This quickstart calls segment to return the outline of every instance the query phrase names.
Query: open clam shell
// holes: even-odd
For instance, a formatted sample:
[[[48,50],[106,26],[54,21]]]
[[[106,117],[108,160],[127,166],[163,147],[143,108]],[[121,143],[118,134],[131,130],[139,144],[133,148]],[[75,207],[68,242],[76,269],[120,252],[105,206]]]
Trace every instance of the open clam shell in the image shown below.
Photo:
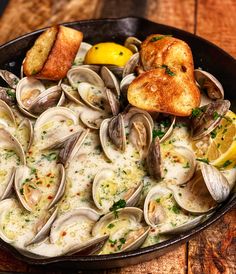
[[[117,97],[110,89],[106,88],[105,90],[109,105],[110,105],[111,111],[113,115],[118,115],[119,113],[120,107],[120,103]]]
[[[80,45],[79,49],[76,55],[73,65],[76,66],[82,65],[84,61],[86,55],[88,51],[92,46],[91,44],[84,42],[83,41]]]
[[[100,111],[96,111],[88,108],[84,108],[80,114],[80,119],[83,124],[87,127],[91,129],[99,129],[102,122],[106,117],[107,119],[107,114]]]
[[[30,148],[33,142],[34,133],[33,128],[32,122],[27,118],[24,118],[20,123],[18,127],[16,133],[18,141],[19,140],[23,147],[25,152],[27,152]]]
[[[66,140],[64,141],[62,145],[63,147],[60,151],[58,157],[58,162],[62,163],[65,167],[66,168],[68,167],[70,163],[73,159],[82,145],[86,138],[89,132],[89,129],[88,129],[81,132],[77,132],[75,133]]]
[[[148,151],[146,160],[147,164],[148,171],[150,175],[151,176],[156,179],[159,180],[162,178],[162,163],[160,146],[160,142],[158,137],[156,137],[151,144]]]
[[[15,90],[10,88],[4,87],[0,87],[0,100],[4,101],[5,102],[10,106],[11,106],[15,105],[16,101],[16,99]]]
[[[81,99],[77,90],[77,89],[74,88],[66,84],[63,83],[62,82],[61,87],[65,94],[68,99],[80,105],[84,105],[84,104]]]
[[[16,89],[16,87],[20,79],[14,74],[9,71],[5,70],[0,70],[0,77],[2,77],[2,78],[11,88]]]
[[[110,119],[108,126],[108,134],[112,142],[120,151],[124,152],[126,147],[126,136],[125,131],[124,120],[122,114],[118,114],[118,115]]]
[[[2,100],[0,100],[0,127],[5,127],[3,128],[8,129],[8,127],[16,127],[16,122],[15,117],[11,109],[8,105],[7,103]]]
[[[171,149],[172,150],[167,152],[169,156],[167,157],[172,159],[168,160],[170,159],[165,159],[164,162],[163,169],[166,169],[167,171],[165,175],[165,179],[176,179],[176,183],[179,185],[182,185],[188,182],[193,176],[195,172],[196,166],[196,160],[194,152],[190,149],[184,146],[175,146]]]
[[[81,252],[89,247],[90,253],[94,253],[95,249],[97,252],[99,242],[103,243],[107,237],[101,236],[96,235],[92,236],[91,233],[92,228],[97,220],[99,219],[100,215],[94,210],[90,208],[78,208],[64,214],[57,218],[52,225],[50,233],[50,241],[53,245],[59,243],[63,245],[64,251],[63,253],[65,253],[69,255]]]
[[[100,73],[101,77],[104,82],[105,86],[109,89],[119,98],[120,94],[120,90],[119,83],[116,77],[106,66],[102,66]]]
[[[168,116],[162,114],[158,114],[158,116],[155,122],[154,131],[155,134],[156,132],[160,139],[160,143],[163,143],[166,139],[170,137],[173,131],[176,120],[176,117],[172,115],[168,115]]]
[[[25,164],[26,161],[25,156],[23,149],[21,145],[16,138],[15,138],[8,132],[2,128],[0,128],[0,147],[3,151],[1,157],[2,157],[0,166],[1,166],[5,169],[1,170],[1,181],[0,196],[0,200],[4,199],[8,197],[12,189],[13,181],[14,180],[15,168],[17,164]],[[4,167],[4,162],[6,166]]]
[[[134,73],[135,69],[137,66],[139,62],[140,56],[140,54],[138,53],[134,53],[136,54],[132,55],[128,62],[126,64],[123,71],[122,78],[126,77],[126,76],[131,74]]]
[[[117,210],[115,214],[112,212],[105,215],[95,224],[92,231],[92,235],[109,235],[109,239],[104,246],[102,250],[113,252],[130,251],[135,249],[142,245],[146,238],[149,232],[150,227],[146,227],[141,224],[142,216],[143,218],[143,213],[141,209],[133,207],[128,207],[121,209]]]
[[[39,202],[42,196],[41,192],[33,182],[31,182],[31,170],[28,166],[24,165],[20,165],[22,166],[17,167],[15,174],[14,183],[14,187],[18,198],[23,207],[30,212],[34,210],[35,207]]]
[[[148,118],[143,114],[135,114],[130,118],[129,123],[129,127],[130,131],[129,134],[129,140],[139,152],[142,158],[146,157],[147,154],[152,141],[152,126],[150,123]]]
[[[189,182],[184,186],[179,187],[175,185],[171,184],[169,186],[173,191],[175,199],[179,206],[185,210],[192,213],[197,214],[201,214],[206,213],[210,211],[218,205],[216,204],[225,200],[228,196],[230,192],[230,187],[226,179],[223,174],[214,167],[210,165],[205,164],[201,164],[200,169],[195,172],[195,174]]]
[[[58,208],[55,208],[48,219],[41,219],[37,224],[35,230],[36,230],[36,234],[34,236],[30,241],[25,244],[25,246],[28,246],[32,244],[38,243],[44,240],[48,235],[50,231],[51,227],[52,224],[57,217],[58,212]]]
[[[59,202],[63,195],[65,191],[66,183],[66,178],[65,169],[63,165],[62,164],[58,164],[57,166],[59,170],[59,180],[58,187],[56,193],[54,197],[48,206],[48,209],[50,209],[56,205]]]
[[[138,52],[142,42],[137,38],[132,36],[131,36],[127,38],[126,39],[124,45],[124,46],[128,48],[133,52],[135,53]]]
[[[191,122],[192,132],[192,136],[193,140],[197,140],[200,139],[209,134],[215,129],[220,122],[223,116],[226,114],[230,107],[230,102],[227,100],[218,100],[211,103],[200,108],[200,114],[196,117],[192,117]]]
[[[119,190],[119,181],[118,183],[119,178],[115,178],[115,171],[109,168],[106,168],[99,171],[96,175],[93,181],[92,194],[94,202],[98,209],[102,210],[104,213],[108,212],[110,207],[112,206],[114,202],[120,199],[124,199],[126,202],[126,206],[135,206],[139,200],[143,187],[143,183],[141,182],[136,186],[128,189],[128,190],[120,195]]]
[[[34,128],[34,142],[40,143],[42,149],[51,148],[49,147],[55,146],[65,140],[76,131],[77,131],[76,127],[78,124],[78,118],[76,114],[71,110],[67,108],[63,107],[55,107],[47,110],[40,115],[36,121]]]
[[[126,97],[127,95],[128,88],[129,86],[136,77],[134,73],[132,73],[127,75],[121,80],[120,85],[120,90],[122,94]]]
[[[34,115],[38,115],[50,108],[58,105],[63,104],[64,100],[63,93],[60,86],[54,86],[50,88],[49,88],[41,93],[37,97],[30,105],[28,109],[28,111]]]
[[[17,207],[18,207],[17,201],[13,198],[10,198],[0,201],[0,238],[5,241],[5,242],[10,243],[14,242],[14,239],[9,236],[13,233],[7,233],[5,229],[3,228],[5,227],[4,223],[4,219],[7,218],[8,213],[13,210]]]
[[[122,113],[124,117],[125,126],[127,126],[128,125],[131,118],[136,114],[143,114],[149,121],[150,125],[151,124],[152,129],[154,126],[154,124],[153,119],[150,114],[146,111],[129,105],[126,110]]]
[[[194,71],[194,75],[197,82],[202,90],[206,92],[209,98],[214,99],[224,99],[224,90],[221,84],[213,75],[208,72],[199,69],[195,69]]]
[[[113,161],[112,152],[109,145],[110,139],[108,135],[108,129],[109,123],[111,119],[109,118],[103,120],[100,126],[99,133],[99,137],[103,151],[108,160],[111,162]]]

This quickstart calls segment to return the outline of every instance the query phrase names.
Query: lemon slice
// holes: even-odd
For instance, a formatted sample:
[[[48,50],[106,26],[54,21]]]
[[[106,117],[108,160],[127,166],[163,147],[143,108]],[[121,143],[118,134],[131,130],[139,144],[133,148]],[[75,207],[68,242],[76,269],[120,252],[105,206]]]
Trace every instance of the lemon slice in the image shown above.
[[[120,66],[124,66],[133,54],[129,49],[121,45],[111,42],[106,42],[104,43],[100,43],[93,46],[87,53],[85,57],[85,64],[107,64]]]
[[[224,118],[222,118],[221,122],[213,132],[211,132],[210,144],[206,154],[206,158],[208,159],[210,163],[219,168],[226,169],[233,168],[236,164],[236,114],[231,111],[228,111]]]

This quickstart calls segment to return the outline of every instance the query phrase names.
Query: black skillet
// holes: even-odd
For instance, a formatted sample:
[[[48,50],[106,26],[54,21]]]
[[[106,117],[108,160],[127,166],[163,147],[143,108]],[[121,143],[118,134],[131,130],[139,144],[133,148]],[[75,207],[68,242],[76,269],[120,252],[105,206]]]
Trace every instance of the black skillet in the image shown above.
[[[230,100],[232,109],[236,111],[236,60],[228,54],[213,44],[205,40],[190,33],[172,27],[151,22],[143,18],[126,17],[128,18],[92,20],[68,23],[66,25],[81,30],[84,34],[84,41],[88,42],[92,44],[103,41],[113,41],[123,43],[127,36],[135,36],[142,40],[148,35],[153,33],[166,34],[170,34],[187,42],[191,48],[193,53],[195,68],[199,67],[212,73],[222,84],[224,88],[226,98]],[[175,248],[180,244],[187,241],[197,233],[201,231],[216,221],[228,211],[236,205],[236,195],[231,194],[231,196],[227,201],[220,205],[216,212],[207,220],[198,226],[167,241],[148,247],[129,252],[98,256],[64,256],[47,259],[34,259],[23,256],[18,251],[8,244],[0,240],[0,247],[9,251],[17,258],[30,264],[41,265],[46,265],[50,264],[54,269],[58,267],[62,268],[85,269],[103,269],[108,268],[121,267],[139,263],[159,256]],[[31,47],[38,36],[43,30],[37,31],[20,37],[0,47],[0,68],[9,70],[18,75],[20,72],[20,67],[27,51]],[[0,86],[5,84],[0,81]]]

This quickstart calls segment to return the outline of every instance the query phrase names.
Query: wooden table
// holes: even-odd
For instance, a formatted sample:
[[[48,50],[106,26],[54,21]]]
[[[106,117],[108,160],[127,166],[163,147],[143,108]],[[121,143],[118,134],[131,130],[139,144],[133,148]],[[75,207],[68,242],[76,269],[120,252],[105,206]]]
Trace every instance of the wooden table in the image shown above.
[[[23,34],[48,25],[69,21],[97,18],[119,17],[132,15],[145,17],[155,22],[171,25],[192,32],[209,40],[221,47],[236,58],[236,0],[230,0],[135,0],[131,1],[127,0],[33,0],[10,0],[8,5],[3,15],[0,19],[0,44]],[[207,273],[211,274],[220,273],[236,273],[236,209],[233,209],[215,224],[185,244],[161,257],[148,262],[133,266],[120,269],[115,269],[104,271],[88,272],[91,273],[107,273],[111,274],[120,273],[124,274],[133,273],[177,274],[186,273],[203,274]],[[46,268],[33,267],[15,259],[11,254],[0,250],[0,271],[11,272],[54,273],[61,273],[62,271],[56,269],[52,272]]]

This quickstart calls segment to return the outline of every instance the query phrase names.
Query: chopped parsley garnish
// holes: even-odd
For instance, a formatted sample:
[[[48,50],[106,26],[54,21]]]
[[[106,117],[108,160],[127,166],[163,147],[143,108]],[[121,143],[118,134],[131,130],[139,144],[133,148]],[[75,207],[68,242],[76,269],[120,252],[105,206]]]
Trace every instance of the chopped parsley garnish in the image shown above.
[[[120,201],[115,202],[109,210],[112,211],[116,211],[121,208],[124,208],[126,205],[126,201],[122,199],[118,200]]]
[[[196,108],[192,109],[192,111],[191,118],[195,118],[200,116],[203,112],[201,108]]]
[[[36,174],[36,168],[31,168],[31,175],[34,174]]]
[[[176,74],[172,71],[170,69],[167,65],[164,64],[160,67],[165,69],[165,73],[171,76],[175,76]]]
[[[47,155],[46,154],[42,154],[42,156],[43,158],[48,160],[49,162],[53,162],[52,161],[57,159],[57,153],[53,152]]]
[[[153,133],[152,131],[153,135],[153,139],[155,139],[157,137],[162,138],[164,136],[165,132],[163,132],[163,131],[159,129],[160,130],[153,129]]]
[[[150,42],[153,42],[158,41],[164,38],[169,36],[169,37],[173,35],[159,35],[161,36],[156,36],[150,39]]]
[[[220,117],[219,113],[215,111],[214,110],[213,117],[214,121],[215,120]]]
[[[24,195],[24,191],[22,187],[20,190],[20,194],[23,195]]]
[[[161,198],[157,198],[156,201],[158,203],[160,203]]]
[[[109,230],[110,229],[113,228],[115,225],[111,223],[108,225]]]
[[[210,134],[210,135],[212,139],[216,138],[216,136],[217,134],[215,130],[213,130]]]
[[[226,167],[230,165],[232,162],[231,160],[226,160],[228,161],[225,161],[223,165],[222,166],[222,167]]]
[[[109,243],[113,244],[114,246],[117,242],[117,240],[113,240],[109,239],[109,241],[108,239]]]
[[[209,159],[207,158],[196,158],[197,161],[203,162],[207,164],[209,164]]]
[[[13,98],[14,100],[16,98],[16,94],[14,90],[10,89],[7,89],[6,92],[8,96]]]
[[[122,243],[120,244],[125,244],[126,240],[125,238],[121,238],[118,240]]]
[[[180,207],[179,209],[178,205],[173,205],[171,209],[175,214],[179,214],[180,212]]]

